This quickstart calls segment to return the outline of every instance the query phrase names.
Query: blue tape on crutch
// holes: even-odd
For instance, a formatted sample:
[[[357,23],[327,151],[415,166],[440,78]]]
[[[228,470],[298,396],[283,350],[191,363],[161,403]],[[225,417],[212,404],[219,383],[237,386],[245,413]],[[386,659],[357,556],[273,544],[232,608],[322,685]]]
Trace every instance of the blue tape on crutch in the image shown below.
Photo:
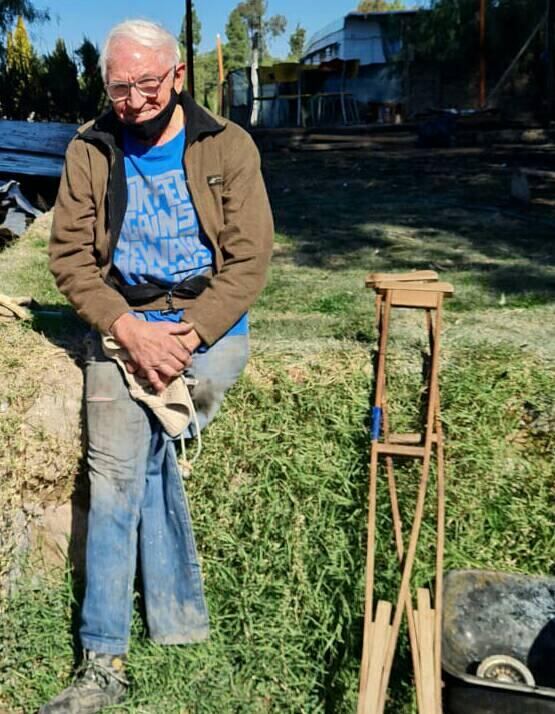
[[[381,425],[382,411],[381,407],[372,407],[372,412],[371,439],[378,440],[380,436],[381,429]]]

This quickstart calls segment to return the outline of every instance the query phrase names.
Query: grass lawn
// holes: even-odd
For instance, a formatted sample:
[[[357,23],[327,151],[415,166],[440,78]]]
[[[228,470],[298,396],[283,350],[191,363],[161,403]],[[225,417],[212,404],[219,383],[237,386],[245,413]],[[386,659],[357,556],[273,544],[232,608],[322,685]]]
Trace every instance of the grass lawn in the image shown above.
[[[555,278],[553,201],[544,191],[526,213],[509,205],[507,164],[524,148],[429,151],[391,150],[265,156],[264,168],[276,219],[276,251],[268,287],[251,313],[252,357],[246,373],[230,393],[219,418],[207,431],[203,454],[188,487],[211,615],[212,637],[208,643],[190,647],[160,647],[149,642],[137,603],[130,654],[131,696],[116,712],[170,714],[262,714],[268,712],[349,714],[356,710],[364,597],[369,397],[372,385],[371,352],[375,344],[372,297],[362,286],[366,272],[433,268],[455,285],[456,295],[446,306],[441,382],[448,464],[446,568],[487,568],[538,574],[552,574],[555,548],[553,505],[555,401]],[[60,335],[21,324],[0,327],[0,401],[9,407],[0,420],[1,513],[0,572],[10,565],[10,518],[20,504],[68,497],[78,479],[80,457],[41,435],[24,436],[20,419],[41,388],[41,366]],[[69,681],[75,661],[75,626],[80,587],[65,570],[46,571],[34,563],[28,565],[16,594],[2,600],[0,622],[0,711],[30,713]],[[390,402],[393,430],[413,430],[418,420],[419,354],[424,342],[420,313],[402,312],[396,317],[392,332]],[[45,266],[46,227],[38,225],[15,246],[0,253],[1,292],[31,295],[44,304],[63,306]],[[393,599],[399,581],[386,488],[381,482],[376,584],[380,598]],[[414,713],[408,652],[404,635],[392,678],[388,714]],[[419,586],[432,583],[434,527],[431,496],[414,573]],[[410,523],[415,487],[415,467],[407,464],[399,470],[400,503],[406,525]],[[37,452],[56,465],[57,481],[43,477]],[[72,331],[81,329],[67,314]]]

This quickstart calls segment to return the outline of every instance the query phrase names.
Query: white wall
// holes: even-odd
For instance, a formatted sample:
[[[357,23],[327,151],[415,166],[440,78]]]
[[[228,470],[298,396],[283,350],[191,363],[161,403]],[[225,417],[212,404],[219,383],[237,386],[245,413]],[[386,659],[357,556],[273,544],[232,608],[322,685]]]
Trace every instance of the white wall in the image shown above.
[[[361,65],[372,64],[386,64],[386,59],[384,55],[380,23],[374,20],[354,17],[346,17],[341,25],[330,26],[329,31],[325,28],[312,39],[305,54],[313,57],[312,63],[317,64],[321,62],[337,58],[342,60],[359,59]],[[332,46],[332,51],[328,50],[325,56],[319,53]]]

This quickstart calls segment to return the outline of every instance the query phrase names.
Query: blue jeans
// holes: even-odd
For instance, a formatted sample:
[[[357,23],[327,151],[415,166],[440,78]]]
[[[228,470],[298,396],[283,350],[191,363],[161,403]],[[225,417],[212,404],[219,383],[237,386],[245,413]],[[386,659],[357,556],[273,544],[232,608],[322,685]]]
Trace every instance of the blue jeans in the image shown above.
[[[137,555],[140,559],[147,623],[151,638],[161,644],[182,644],[204,640],[208,635],[208,614],[203,591],[202,580],[186,495],[177,461],[175,445],[148,410],[130,397],[123,376],[115,362],[105,358],[96,334],[91,342],[86,368],[86,403],[88,438],[88,465],[91,491],[86,556],[86,592],[81,614],[80,638],[83,647],[100,653],[121,654],[127,652],[133,604],[133,592]],[[201,429],[213,419],[221,404],[226,390],[235,382],[245,367],[248,355],[248,335],[225,336],[205,352],[194,355],[192,367],[187,371],[199,382],[192,392]]]

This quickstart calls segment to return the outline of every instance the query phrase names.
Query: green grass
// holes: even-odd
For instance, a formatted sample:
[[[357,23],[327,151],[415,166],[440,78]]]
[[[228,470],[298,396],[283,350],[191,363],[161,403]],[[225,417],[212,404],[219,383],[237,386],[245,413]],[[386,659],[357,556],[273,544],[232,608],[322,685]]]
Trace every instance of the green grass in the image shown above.
[[[191,648],[163,648],[149,644],[138,614],[135,621],[131,673],[137,688],[125,711],[138,712],[148,703],[152,711],[229,712],[351,712],[355,706],[362,616],[367,445],[366,420],[370,382],[364,371],[366,356],[362,350],[322,354],[303,363],[291,357],[278,360],[261,354],[254,355],[255,369],[236,386],[220,418],[210,430],[202,460],[188,485],[212,618],[212,642]],[[527,427],[531,414],[545,413],[545,389],[553,385],[553,375],[525,353],[483,345],[447,355],[442,377],[443,405],[448,443],[448,510],[446,567],[479,567],[535,573],[550,572],[555,544],[551,498],[553,431],[548,424],[536,431]],[[71,591],[67,578],[24,587],[8,605],[0,624],[2,696],[29,712],[69,679],[73,656],[71,632]],[[392,547],[390,515],[382,482],[377,562],[379,596],[393,598],[398,577]],[[410,427],[414,414],[405,415],[402,402],[415,397],[415,374],[401,371],[390,387],[399,397],[391,403],[398,425]],[[430,584],[433,570],[430,549],[434,538],[431,501],[416,568],[417,582]],[[402,513],[410,523],[415,474],[413,468],[399,471]],[[402,685],[389,711],[410,711]]]
[[[441,376],[442,410],[447,440],[447,569],[474,567],[542,574],[552,573],[555,542],[553,512],[554,401],[552,256],[547,227],[522,235],[522,222],[484,222],[482,210],[466,210],[467,203],[503,201],[501,177],[486,174],[473,156],[450,167],[446,158],[410,170],[389,155],[341,156],[273,157],[266,165],[277,222],[278,246],[268,287],[252,312],[253,354],[247,371],[229,395],[220,415],[207,431],[203,455],[187,485],[211,615],[211,641],[192,647],[160,647],[150,642],[137,606],[130,655],[131,696],[118,713],[263,714],[267,712],[349,714],[356,709],[363,614],[371,351],[375,343],[372,296],[361,287],[370,270],[428,268],[439,261],[443,277],[454,282],[458,294],[446,307]],[[15,594],[3,602],[0,623],[0,702],[11,712],[32,712],[70,680],[76,656],[74,624],[81,587],[62,571],[45,576],[33,562]],[[412,313],[396,315],[392,326],[390,400],[392,428],[410,431],[419,425],[419,357],[423,342],[422,322]],[[383,472],[379,491],[376,596],[394,599],[399,579]],[[40,385],[40,374],[33,373],[17,399],[18,383],[10,381],[8,395],[14,410],[7,422],[0,417],[0,467],[21,439],[17,420]],[[412,714],[415,710],[410,684],[410,659],[404,635],[393,675],[388,714]],[[49,278],[24,270],[25,260],[41,265],[43,246],[18,245],[0,256],[0,278],[6,274],[6,257],[29,251],[18,270],[17,293],[39,284],[45,300],[54,304]],[[0,350],[0,368],[11,360],[15,369],[25,370],[25,353],[41,354],[36,334],[11,325],[1,333],[10,349]],[[433,478],[415,570],[416,584],[433,584]],[[405,525],[411,522],[418,468],[407,463],[397,470],[401,506]],[[18,481],[25,492],[25,463],[12,456],[8,483]],[[45,490],[34,469],[29,483],[37,499]],[[457,178],[446,184],[449,171]]]

